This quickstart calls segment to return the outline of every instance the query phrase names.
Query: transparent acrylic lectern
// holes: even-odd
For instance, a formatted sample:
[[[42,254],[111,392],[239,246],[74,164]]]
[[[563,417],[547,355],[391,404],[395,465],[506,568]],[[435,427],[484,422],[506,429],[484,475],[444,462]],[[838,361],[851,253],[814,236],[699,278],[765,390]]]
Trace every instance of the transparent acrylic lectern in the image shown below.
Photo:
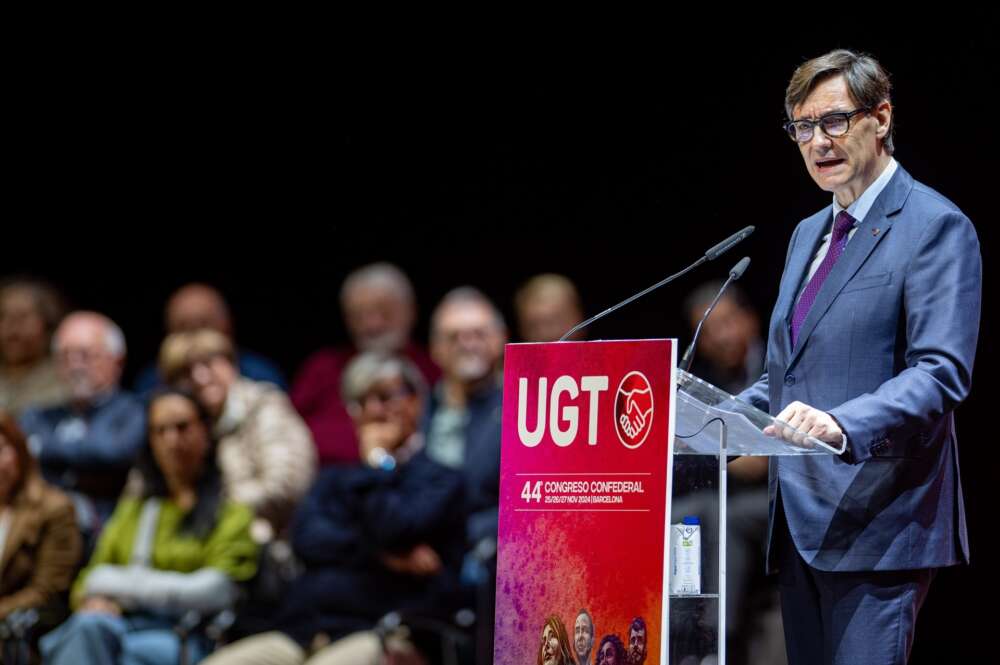
[[[836,455],[844,452],[799,432],[714,386],[678,368],[673,473],[670,485],[673,508],[670,523],[677,524],[690,510],[700,510],[699,520],[711,528],[701,528],[701,593],[670,594],[667,607],[670,626],[666,661],[672,665],[724,665],[726,661],[726,640],[727,462],[742,456],[813,455]],[[762,430],[770,424],[783,430],[792,441],[764,435]]]

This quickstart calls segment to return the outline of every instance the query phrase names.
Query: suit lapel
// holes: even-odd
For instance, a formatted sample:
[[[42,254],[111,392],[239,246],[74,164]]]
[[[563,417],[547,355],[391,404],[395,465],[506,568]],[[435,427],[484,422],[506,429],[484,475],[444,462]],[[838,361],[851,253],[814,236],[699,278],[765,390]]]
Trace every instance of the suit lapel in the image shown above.
[[[800,227],[802,238],[796,241],[797,248],[790,258],[786,272],[789,277],[781,286],[777,307],[779,311],[784,313],[781,324],[777,333],[785,352],[785,357],[789,357],[792,351],[789,327],[791,313],[809,267],[825,233],[830,225],[831,214],[829,209],[816,214]]]
[[[912,187],[912,178],[899,166],[897,172],[877,199],[864,220],[859,226],[822,286],[799,332],[798,343],[792,351],[789,366],[794,363],[811,334],[846,284],[857,272],[874,249],[891,228],[892,218],[901,208]],[[815,252],[815,246],[812,253],[807,259],[811,259]],[[791,298],[794,304],[795,295]]]

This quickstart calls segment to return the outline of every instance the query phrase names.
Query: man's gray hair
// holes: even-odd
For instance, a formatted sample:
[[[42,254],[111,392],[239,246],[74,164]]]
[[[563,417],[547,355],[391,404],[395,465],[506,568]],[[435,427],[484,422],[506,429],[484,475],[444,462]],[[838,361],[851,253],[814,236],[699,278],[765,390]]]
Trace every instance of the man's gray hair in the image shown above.
[[[104,328],[104,344],[107,351],[114,357],[118,359],[124,358],[127,353],[127,348],[125,336],[122,330],[115,322],[105,315],[95,311],[79,310],[67,315],[60,324],[60,328],[70,322],[75,317],[94,319],[102,324]],[[54,336],[51,345],[53,352],[58,352],[58,336]]]
[[[344,371],[341,387],[341,396],[344,403],[349,405],[360,401],[378,381],[399,377],[414,394],[422,398],[427,394],[427,384],[417,367],[406,358],[379,351],[368,351],[359,354],[350,361]]]
[[[411,282],[405,273],[395,265],[387,262],[378,262],[364,266],[353,271],[346,277],[341,287],[340,295],[341,303],[344,303],[348,293],[354,288],[364,285],[374,285],[382,287],[398,296],[401,301],[408,304],[415,304],[415,297],[413,287]]]
[[[455,288],[448,292],[437,305],[431,317],[431,335],[433,336],[436,332],[441,311],[449,307],[466,304],[474,304],[484,307],[490,311],[494,324],[500,332],[505,332],[507,328],[503,315],[493,302],[481,291],[475,287],[466,285]]]
[[[127,352],[127,347],[125,337],[121,328],[113,321],[109,318],[105,317],[106,321],[105,344],[108,351],[116,358],[124,358]]]

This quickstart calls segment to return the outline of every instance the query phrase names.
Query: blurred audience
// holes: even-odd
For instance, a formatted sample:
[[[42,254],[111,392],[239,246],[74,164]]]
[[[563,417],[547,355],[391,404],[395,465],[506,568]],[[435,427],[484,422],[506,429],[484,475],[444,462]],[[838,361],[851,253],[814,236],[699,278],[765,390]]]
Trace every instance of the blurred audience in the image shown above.
[[[11,278],[0,282],[0,407],[16,418],[27,406],[43,407],[65,401],[65,391],[50,354],[52,336],[64,313],[62,297],[50,286],[37,280],[22,278]]]
[[[235,343],[234,330],[230,307],[219,290],[206,284],[190,283],[180,288],[171,295],[167,302],[164,313],[165,330],[168,335],[180,332],[189,332],[205,328],[219,332]],[[269,382],[286,391],[287,387],[283,373],[274,362],[255,352],[241,348],[236,351],[236,361],[239,374],[252,380]],[[133,387],[140,394],[145,394],[164,382],[154,362],[139,371]]]
[[[431,353],[443,372],[442,380],[434,387],[423,421],[428,457],[461,472],[465,478],[466,552],[462,573],[463,584],[477,590],[477,651],[480,662],[492,653],[499,491],[502,409],[502,379],[500,370],[507,330],[502,314],[486,296],[474,288],[466,286],[454,289],[445,296],[434,311],[431,322]]]
[[[340,300],[345,324],[352,342],[347,346],[321,349],[306,359],[295,379],[291,393],[292,401],[312,431],[321,464],[346,461],[357,461],[358,445],[351,420],[345,409],[340,393],[342,372],[350,360],[360,351],[377,351],[401,354],[415,363],[429,383],[435,381],[440,374],[425,350],[410,339],[417,313],[413,288],[407,276],[396,266],[384,262],[367,265],[349,274],[341,287]]]
[[[360,665],[381,663],[382,646],[372,630],[380,617],[393,610],[445,612],[457,602],[458,571],[463,549],[461,496],[463,483],[460,474],[436,463],[426,455],[418,425],[426,390],[420,371],[408,360],[379,352],[365,352],[355,357],[344,370],[342,393],[356,429],[361,462],[325,468],[297,514],[291,541],[306,570],[290,589],[276,621],[276,630],[241,640],[213,655],[205,665],[287,664]]]
[[[538,275],[530,279],[518,289],[514,298],[519,334],[523,342],[548,342],[557,341],[568,331],[583,320],[582,307],[577,289],[569,279],[562,275],[548,273]],[[578,331],[568,339],[572,341],[584,340],[585,331]]]
[[[41,409],[29,409],[22,414],[21,423],[46,480],[69,492],[76,507],[77,519],[89,549],[101,527],[110,515],[123,487],[127,473],[143,444],[145,436],[144,408],[136,397],[120,388],[119,384],[126,354],[125,338],[120,328],[106,316],[95,312],[77,311],[67,316],[55,332],[53,346],[59,374],[67,391],[67,401],[59,405]]]
[[[751,302],[737,284],[731,283],[702,327],[692,365],[692,373],[732,394],[738,393],[760,377],[764,368],[764,344],[760,334],[760,319]],[[692,334],[707,309],[723,284],[720,280],[701,285],[684,300],[684,313]]]
[[[186,613],[206,615],[234,607],[238,597],[258,599],[252,587],[238,586],[271,566],[257,545],[283,544],[300,577],[280,582],[277,602],[254,616],[268,631],[242,639],[207,658],[206,665],[381,663],[388,645],[372,631],[380,618],[394,609],[440,615],[472,601],[471,591],[494,584],[499,487],[503,352],[508,330],[499,309],[483,293],[467,285],[448,292],[431,315],[429,353],[410,340],[417,313],[413,287],[401,269],[377,262],[349,274],[339,295],[350,345],[317,351],[303,365],[287,398],[276,365],[255,353],[235,349],[230,309],[216,288],[192,283],[173,293],[164,311],[167,331],[157,366],[142,371],[135,386],[153,392],[147,408],[119,386],[126,351],[124,335],[113,321],[95,312],[76,312],[63,319],[58,294],[36,281],[19,280],[0,283],[0,619],[20,608],[51,608],[55,618],[82,549],[77,524],[92,540],[111,516],[70,598],[76,614],[40,641],[47,663],[176,663],[182,652],[175,627]],[[766,459],[744,458],[729,464],[728,627],[733,663],[784,657],[753,646],[760,627],[745,620],[767,582],[757,573],[767,516]],[[734,394],[761,374],[764,357],[758,317],[739,287],[730,287],[702,328],[692,373]],[[514,300],[521,340],[553,342],[584,318],[574,283],[562,275],[540,274],[520,286]],[[673,518],[701,516],[707,548],[717,541],[714,468],[686,459],[677,464]],[[683,303],[692,331],[721,284],[698,287]],[[435,653],[395,639],[388,644],[395,662],[434,662]],[[478,605],[480,653],[490,653],[493,602],[484,594]],[[187,644],[186,662],[197,663],[211,648],[206,636],[196,631]],[[3,409],[21,411],[22,433]],[[120,499],[125,473],[135,463]],[[703,574],[717,574],[709,559]],[[317,463],[328,465],[314,481]]]
[[[43,480],[27,447],[26,439],[11,416],[0,410],[0,620],[6,619],[12,612],[34,608],[39,610],[43,624],[52,627],[64,614],[60,609],[77,569],[82,547],[71,501],[66,495]]]
[[[212,434],[218,442],[217,455],[226,494],[231,500],[247,505],[255,512],[254,537],[259,543],[267,542],[284,530],[298,502],[310,487],[316,468],[315,451],[309,431],[285,394],[271,383],[254,381],[239,375],[233,346],[230,338],[214,330],[204,328],[195,331],[175,333],[167,337],[161,348],[159,368],[168,383],[192,392],[211,417]]]
[[[431,393],[423,421],[428,457],[443,465],[461,471],[465,477],[466,505],[468,513],[467,534],[470,544],[474,545],[485,539],[495,543],[499,488],[502,388],[500,368],[507,331],[502,314],[486,296],[472,287],[459,287],[446,295],[434,311],[431,322],[431,351],[433,359],[442,368],[443,376]]]
[[[180,641],[174,627],[181,616],[190,611],[208,614],[232,607],[237,597],[237,583],[249,579],[255,573],[256,547],[250,536],[251,509],[225,499],[211,434],[212,418],[193,396],[178,390],[165,389],[152,395],[148,408],[149,444],[142,451],[136,467],[143,480],[141,494],[124,493],[88,564],[74,583],[72,594],[73,616],[56,630],[43,637],[40,644],[44,662],[54,665],[89,663],[133,665],[174,665],[180,661]],[[187,642],[187,663],[198,663],[209,647],[203,635],[195,633]]]

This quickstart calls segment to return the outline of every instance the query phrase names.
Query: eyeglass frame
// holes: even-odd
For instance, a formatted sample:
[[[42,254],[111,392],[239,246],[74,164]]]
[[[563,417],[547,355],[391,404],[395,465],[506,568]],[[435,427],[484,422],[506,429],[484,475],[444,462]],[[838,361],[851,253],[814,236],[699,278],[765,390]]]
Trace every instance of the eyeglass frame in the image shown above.
[[[851,119],[855,116],[867,112],[871,112],[874,107],[868,107],[861,107],[852,111],[838,111],[826,114],[815,120],[808,119],[790,120],[783,125],[786,134],[791,140],[797,144],[804,144],[809,142],[814,138],[816,127],[819,127],[828,138],[838,138],[846,135],[850,130]],[[843,134],[831,135],[823,125],[823,121],[834,116],[844,116],[847,122],[847,127]],[[812,133],[808,139],[801,141],[791,134],[792,126],[800,123],[808,123]]]

